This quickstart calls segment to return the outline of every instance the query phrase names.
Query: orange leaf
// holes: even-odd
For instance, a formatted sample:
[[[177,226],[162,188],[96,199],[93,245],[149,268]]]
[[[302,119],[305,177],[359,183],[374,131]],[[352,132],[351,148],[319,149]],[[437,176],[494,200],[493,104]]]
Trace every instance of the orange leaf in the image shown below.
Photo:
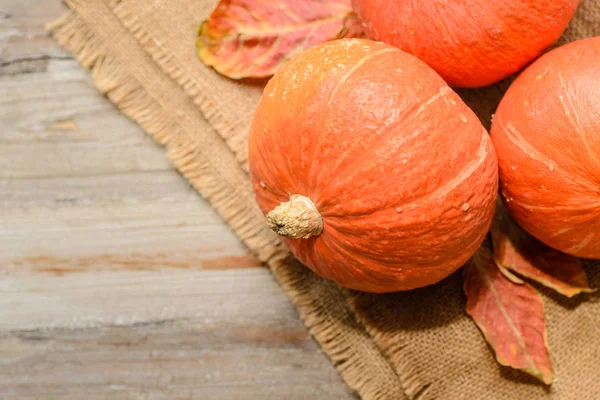
[[[554,290],[568,297],[572,297],[583,292],[591,292],[595,291],[589,288],[588,280],[579,259],[553,249],[531,236],[518,226],[509,215],[500,201],[497,206],[495,218],[491,228],[491,233],[494,257],[499,266],[508,269]]]
[[[346,37],[362,36],[362,28],[352,9],[351,0],[221,0],[210,17],[200,25],[196,44],[199,56],[206,65],[211,66],[220,73],[233,79],[250,78],[265,78],[273,75],[285,61],[303,50],[326,41]]]
[[[541,297],[535,289],[526,283],[516,284],[505,277],[495,263],[489,249],[481,247],[465,268],[464,290],[467,297],[466,311],[473,319],[496,354],[496,359],[500,364],[522,370],[549,385],[553,379],[553,372],[549,355],[544,316],[544,309]]]

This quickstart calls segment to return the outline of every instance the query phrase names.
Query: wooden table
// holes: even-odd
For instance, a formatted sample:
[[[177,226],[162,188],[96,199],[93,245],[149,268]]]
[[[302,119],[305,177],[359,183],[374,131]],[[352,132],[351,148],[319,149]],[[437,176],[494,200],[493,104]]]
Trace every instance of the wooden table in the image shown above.
[[[267,270],[253,258],[218,216],[170,165],[160,147],[96,91],[87,72],[53,42],[43,27],[66,10],[59,0],[2,0],[0,7],[0,399],[287,399],[353,399],[332,366],[307,333],[296,313]]]

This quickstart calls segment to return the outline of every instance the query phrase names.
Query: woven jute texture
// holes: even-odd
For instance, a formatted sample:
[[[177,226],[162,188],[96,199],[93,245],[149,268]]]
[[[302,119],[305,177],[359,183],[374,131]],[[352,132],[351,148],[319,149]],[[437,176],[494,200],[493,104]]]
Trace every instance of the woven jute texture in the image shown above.
[[[179,171],[212,205],[249,249],[271,268],[274,276],[297,309],[306,326],[348,384],[366,400],[429,399],[447,400],[468,399],[556,399],[591,400],[600,398],[600,295],[591,295],[569,300],[543,289],[550,345],[557,378],[549,389],[523,374],[498,365],[475,325],[465,314],[460,272],[434,286],[409,292],[381,295],[366,294],[345,290],[316,276],[292,258],[273,233],[266,228],[263,216],[255,204],[247,171],[247,134],[253,110],[262,92],[262,83],[230,81],[199,62],[195,52],[195,38],[198,24],[208,16],[217,0],[68,0],[69,12],[49,26],[55,39],[73,54],[82,65],[90,70],[97,88],[125,114],[140,125],[165,148],[169,158]],[[559,43],[600,34],[600,3],[596,0],[583,0],[574,19]],[[475,91],[460,90],[461,95],[488,127],[491,115],[510,79],[496,85]],[[600,287],[600,265],[586,264],[592,286]]]

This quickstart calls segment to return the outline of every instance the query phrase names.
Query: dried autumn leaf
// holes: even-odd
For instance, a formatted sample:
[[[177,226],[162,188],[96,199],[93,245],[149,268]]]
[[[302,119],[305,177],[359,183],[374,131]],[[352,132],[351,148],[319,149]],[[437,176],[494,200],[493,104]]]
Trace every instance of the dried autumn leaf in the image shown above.
[[[305,49],[326,41],[346,37],[357,37],[362,35],[362,29],[352,9],[351,0],[280,0],[276,1],[254,0],[221,0],[210,17],[200,25],[196,44],[199,57],[206,65],[211,66],[220,73],[233,79],[250,78],[264,78],[273,75],[286,60]]]
[[[525,283],[516,284],[505,277],[495,263],[489,249],[481,247],[465,268],[464,289],[467,299],[466,311],[473,319],[483,334],[486,340],[495,352],[497,361],[502,365],[521,370],[549,384],[553,381],[553,372],[549,355],[544,316],[544,309],[541,297],[533,287]]]
[[[554,290],[568,297],[572,297],[583,292],[594,292],[589,286],[587,277],[578,258],[560,252],[549,247],[522,230],[511,218],[503,205],[499,202],[497,206],[495,218],[491,228],[494,258],[501,268],[508,269]],[[504,272],[511,280],[516,281]],[[512,273],[511,276],[518,280]]]

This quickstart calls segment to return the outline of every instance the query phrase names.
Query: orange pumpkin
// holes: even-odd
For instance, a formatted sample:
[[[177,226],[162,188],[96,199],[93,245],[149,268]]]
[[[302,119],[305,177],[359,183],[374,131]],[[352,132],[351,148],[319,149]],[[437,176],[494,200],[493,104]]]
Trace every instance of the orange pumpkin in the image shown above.
[[[494,117],[492,128],[492,137],[498,154],[502,194],[507,208],[518,223],[531,234],[553,248],[579,257],[600,258],[600,36],[574,42],[555,49],[541,57],[524,71],[511,85],[501,102]]]
[[[352,0],[353,6],[362,22],[366,33],[371,39],[384,41],[416,56],[433,68],[453,87],[480,87],[494,83],[518,71],[534,59],[559,38],[573,16],[579,0],[496,0],[492,1],[460,0],[444,0],[414,1]]]
[[[266,215],[269,226],[280,235],[296,257],[316,273],[345,287],[372,292],[386,292],[412,289],[435,283],[458,269],[475,251],[483,240],[491,222],[497,190],[497,161],[489,136],[475,115],[433,70],[416,58],[391,46],[364,39],[345,39],[318,45],[302,53],[286,63],[268,83],[255,112],[249,139],[250,171],[258,204]]]

